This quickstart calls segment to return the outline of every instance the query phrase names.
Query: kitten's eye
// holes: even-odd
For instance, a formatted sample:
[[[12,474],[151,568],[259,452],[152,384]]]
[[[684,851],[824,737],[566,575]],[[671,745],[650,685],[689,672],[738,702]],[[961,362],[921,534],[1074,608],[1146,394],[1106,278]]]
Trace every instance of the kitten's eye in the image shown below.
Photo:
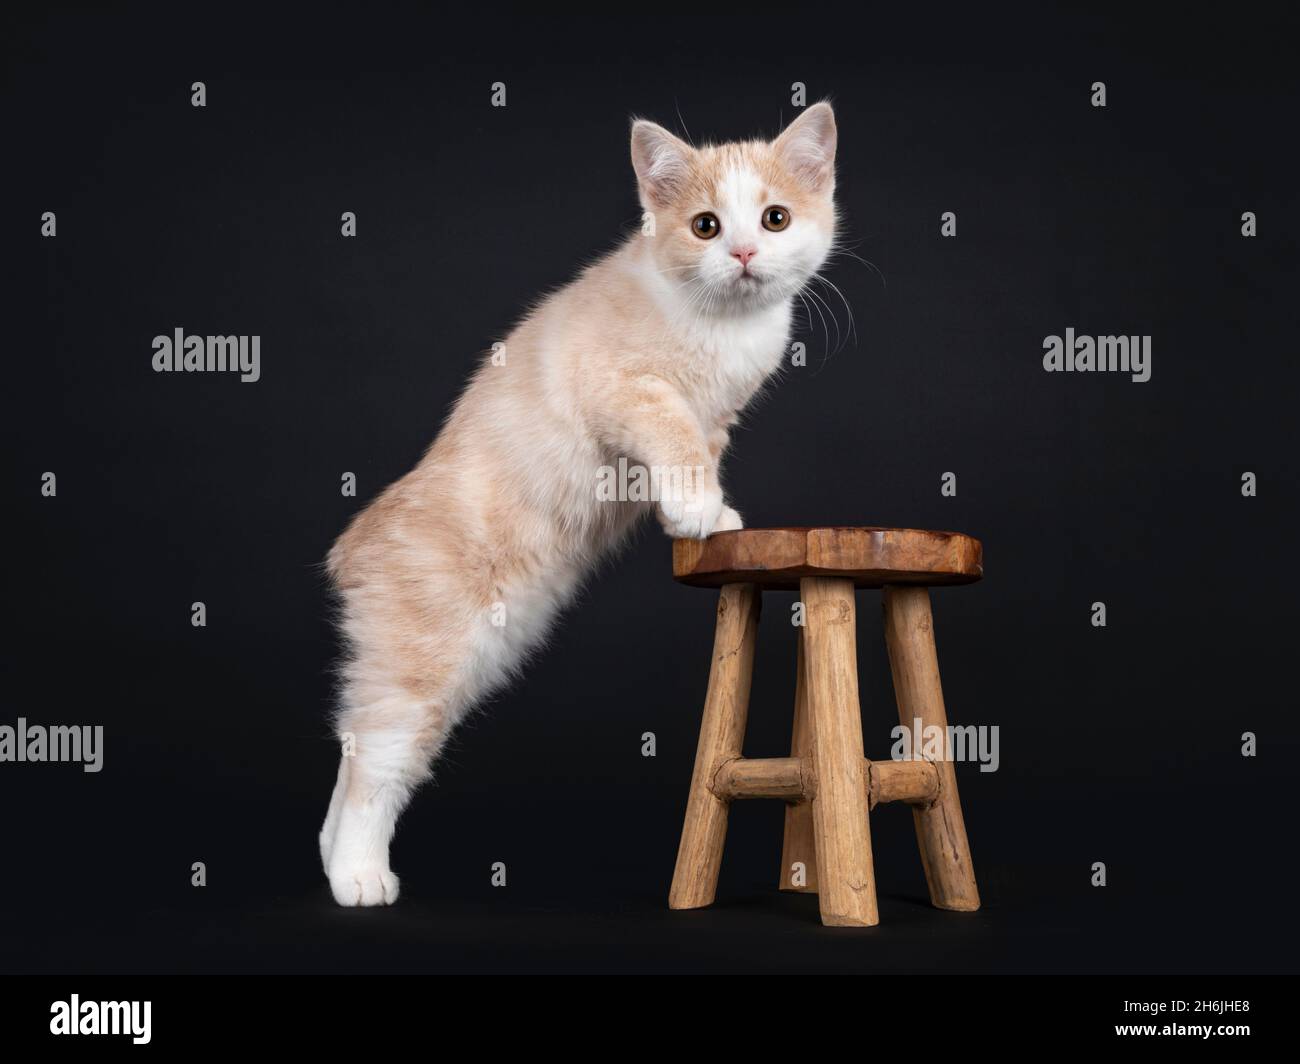
[[[789,212],[782,206],[771,206],[764,212],[762,224],[769,231],[779,231],[784,229],[788,226],[790,219]]]
[[[696,216],[692,221],[692,230],[697,237],[707,240],[717,236],[720,231],[720,225],[716,216],[711,213],[705,212]]]

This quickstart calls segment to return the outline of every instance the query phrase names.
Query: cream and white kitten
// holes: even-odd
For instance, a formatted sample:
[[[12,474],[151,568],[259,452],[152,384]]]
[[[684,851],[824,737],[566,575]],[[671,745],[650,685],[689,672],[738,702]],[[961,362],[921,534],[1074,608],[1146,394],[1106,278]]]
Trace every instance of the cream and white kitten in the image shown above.
[[[345,749],[320,839],[321,857],[336,901],[347,906],[393,903],[399,890],[387,856],[397,817],[429,770],[449,732],[473,704],[515,672],[598,559],[652,508],[670,537],[701,537],[742,526],[739,514],[724,503],[717,467],[738,414],[781,363],[788,343],[793,300],[828,256],[833,240],[836,127],[831,106],[819,102],[774,139],[694,148],[652,122],[636,121],[630,151],[649,225],[540,304],[505,339],[505,359],[485,359],[421,463],[363,511],[334,545],[327,563],[342,604],[342,626],[349,648],[336,727]],[[649,470],[688,470],[658,502],[607,500],[596,486],[620,461]]]

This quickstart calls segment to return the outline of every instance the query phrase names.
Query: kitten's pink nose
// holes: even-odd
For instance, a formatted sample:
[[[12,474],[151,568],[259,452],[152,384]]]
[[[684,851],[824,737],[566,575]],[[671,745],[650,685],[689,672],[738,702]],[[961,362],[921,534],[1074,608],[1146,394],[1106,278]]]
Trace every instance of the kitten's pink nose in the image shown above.
[[[733,249],[731,255],[739,260],[742,266],[747,268],[748,264],[757,255],[757,248],[750,246],[746,246]]]

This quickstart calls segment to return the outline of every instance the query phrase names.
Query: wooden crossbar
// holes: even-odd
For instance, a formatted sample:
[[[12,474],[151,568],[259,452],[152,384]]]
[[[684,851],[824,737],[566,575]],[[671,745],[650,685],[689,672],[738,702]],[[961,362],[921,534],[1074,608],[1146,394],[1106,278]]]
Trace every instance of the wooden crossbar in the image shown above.
[[[794,803],[810,801],[816,794],[816,786],[810,759],[788,758],[734,758],[723,763],[714,775],[710,791],[720,799],[725,801],[748,798],[772,798]],[[915,805],[928,805],[937,800],[940,792],[940,774],[934,763],[924,760],[874,762],[864,758],[864,772],[869,808],[891,802],[903,802]]]

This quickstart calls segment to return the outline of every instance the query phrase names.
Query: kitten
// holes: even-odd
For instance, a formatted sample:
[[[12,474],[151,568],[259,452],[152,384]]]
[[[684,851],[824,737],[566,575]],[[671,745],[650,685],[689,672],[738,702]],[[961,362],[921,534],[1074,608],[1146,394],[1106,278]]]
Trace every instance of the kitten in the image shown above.
[[[429,771],[448,733],[476,702],[515,672],[597,560],[652,508],[669,536],[698,538],[741,527],[740,515],[724,502],[717,468],[736,417],[783,360],[795,297],[825,260],[833,242],[836,126],[830,105],[812,105],[776,139],[694,148],[652,122],[634,122],[630,149],[643,207],[651,224],[539,304],[505,339],[505,363],[483,362],[421,463],[357,516],[329,553],[328,569],[341,598],[343,631],[349,644],[336,728],[346,747],[320,838],[321,856],[336,901],[343,906],[390,904],[399,893],[387,856],[397,817]],[[596,482],[622,459],[627,466],[686,472],[655,502],[601,500]]]

